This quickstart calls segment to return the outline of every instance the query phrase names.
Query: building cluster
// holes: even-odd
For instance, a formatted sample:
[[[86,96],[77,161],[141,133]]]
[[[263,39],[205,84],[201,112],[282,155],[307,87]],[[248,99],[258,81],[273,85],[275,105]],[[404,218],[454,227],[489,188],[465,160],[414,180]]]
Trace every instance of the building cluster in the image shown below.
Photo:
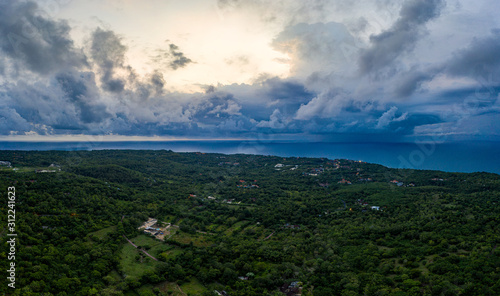
[[[254,188],[258,188],[260,187],[256,184],[257,182],[257,180],[255,180],[252,182],[248,182],[244,180],[239,180],[240,185],[239,183],[237,186],[237,188],[245,188],[250,189]]]
[[[396,185],[399,187],[415,187],[415,184],[414,183],[410,183],[406,185],[404,183],[397,180],[393,180],[389,182]]]
[[[380,210],[380,206],[369,206],[368,202],[367,202],[362,199],[359,199],[355,202],[359,205],[363,207],[368,207],[373,210],[378,210],[376,211]],[[365,211],[364,209],[363,211]]]
[[[11,162],[7,161],[0,161],[0,166],[5,166],[10,168],[11,166],[12,168]]]
[[[404,183],[397,180],[393,180],[389,182],[395,184],[398,186],[399,187],[400,187],[404,185]]]
[[[171,225],[170,223],[166,223],[165,222],[166,226],[161,226],[157,219],[151,218],[147,218],[149,219],[145,222],[139,227],[138,228],[139,230],[143,229],[144,233],[146,233],[152,235],[156,238],[162,240],[163,240],[165,235],[168,234],[167,232]]]
[[[345,179],[341,179],[343,180],[336,182],[339,184],[346,184],[351,185],[352,183],[352,182]]]
[[[372,178],[360,178],[359,181],[364,182],[372,182],[373,181]]]
[[[233,203],[237,204],[241,204],[241,201],[235,202],[235,199],[224,199],[223,198],[222,203],[233,204]]]
[[[279,163],[274,166],[275,170],[281,170],[286,167],[290,167],[291,166],[290,170],[295,170],[300,166],[298,165],[286,165]]]
[[[280,289],[280,291],[284,294],[288,296],[295,296],[300,295],[302,294],[302,290],[301,283],[296,281],[295,281],[288,284],[284,284]]]
[[[304,172],[303,175],[308,176],[317,176],[324,172],[326,170],[322,167],[318,167],[320,168],[313,168],[308,172]]]
[[[283,228],[292,229],[300,229],[300,226],[299,225],[295,225],[288,223],[286,223],[283,227]]]

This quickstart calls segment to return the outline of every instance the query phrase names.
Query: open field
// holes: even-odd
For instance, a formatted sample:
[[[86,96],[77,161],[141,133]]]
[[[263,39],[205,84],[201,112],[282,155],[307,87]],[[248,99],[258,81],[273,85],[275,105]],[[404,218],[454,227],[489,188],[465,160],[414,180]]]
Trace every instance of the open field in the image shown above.
[[[190,234],[185,232],[179,231],[178,230],[175,234],[170,237],[171,240],[174,240],[180,242],[184,244],[189,244],[192,242],[194,246],[201,247],[205,247],[211,244],[211,236],[213,235],[207,234],[200,234],[202,233]]]
[[[155,286],[157,287],[161,290],[160,291],[166,295],[177,296],[187,296],[187,294],[174,282],[164,282],[157,285]]]
[[[127,242],[123,244],[123,246],[120,255],[120,263],[123,269],[125,276],[132,276],[138,278],[148,271],[155,271],[155,267],[159,263],[146,256],[143,253]],[[137,256],[142,256],[142,260],[136,260]],[[158,255],[152,251],[151,255]],[[143,241],[144,246],[144,242],[142,239],[138,239],[138,241]]]
[[[201,295],[206,289],[195,277],[188,282],[181,285],[180,287],[184,293],[185,293],[188,295]]]
[[[99,238],[100,239],[104,239],[108,234],[113,232],[116,231],[116,226],[109,226],[111,227],[104,228],[100,230],[90,233],[89,236],[95,236]]]

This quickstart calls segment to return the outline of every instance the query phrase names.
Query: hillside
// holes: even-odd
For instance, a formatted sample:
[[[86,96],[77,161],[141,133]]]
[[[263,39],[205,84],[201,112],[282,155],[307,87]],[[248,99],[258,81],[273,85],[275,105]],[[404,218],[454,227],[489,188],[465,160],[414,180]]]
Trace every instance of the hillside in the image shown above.
[[[6,197],[10,187],[15,187],[15,206],[9,206],[5,198],[0,215],[3,248],[0,252],[1,269],[7,270],[11,261],[16,263],[16,289],[10,289],[5,275],[1,279],[0,293],[16,295],[218,295],[275,295],[500,295],[500,208],[500,175],[486,173],[461,173],[392,169],[369,163],[321,158],[287,158],[271,156],[183,153],[161,150],[107,150],[103,151],[0,151],[0,161],[8,161],[12,166],[0,165],[0,188]],[[15,260],[9,260],[8,212],[15,208]]]

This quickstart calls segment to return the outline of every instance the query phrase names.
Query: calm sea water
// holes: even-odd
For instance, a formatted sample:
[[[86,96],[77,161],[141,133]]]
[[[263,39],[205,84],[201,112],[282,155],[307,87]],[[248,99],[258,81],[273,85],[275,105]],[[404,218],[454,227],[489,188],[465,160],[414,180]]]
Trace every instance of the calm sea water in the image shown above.
[[[199,152],[233,154],[239,153],[250,154],[309,157],[326,157],[332,159],[339,158],[357,160],[380,164],[394,168],[406,168],[439,170],[451,172],[490,172],[500,174],[500,142],[463,142],[440,144],[390,143],[320,143],[253,141],[152,141],[150,142],[0,142],[0,150],[92,150],[115,149],[136,149],[159,150],[164,149],[179,152]]]

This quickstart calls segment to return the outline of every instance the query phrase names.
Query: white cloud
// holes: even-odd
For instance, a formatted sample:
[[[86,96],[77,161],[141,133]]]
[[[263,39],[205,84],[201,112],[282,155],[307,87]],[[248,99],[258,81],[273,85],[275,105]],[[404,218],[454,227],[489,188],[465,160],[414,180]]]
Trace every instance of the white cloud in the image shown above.
[[[379,129],[383,129],[387,127],[393,122],[398,122],[406,120],[408,117],[408,112],[403,113],[403,114],[398,117],[397,118],[396,113],[398,110],[397,106],[393,106],[380,117],[377,122],[376,128]]]

